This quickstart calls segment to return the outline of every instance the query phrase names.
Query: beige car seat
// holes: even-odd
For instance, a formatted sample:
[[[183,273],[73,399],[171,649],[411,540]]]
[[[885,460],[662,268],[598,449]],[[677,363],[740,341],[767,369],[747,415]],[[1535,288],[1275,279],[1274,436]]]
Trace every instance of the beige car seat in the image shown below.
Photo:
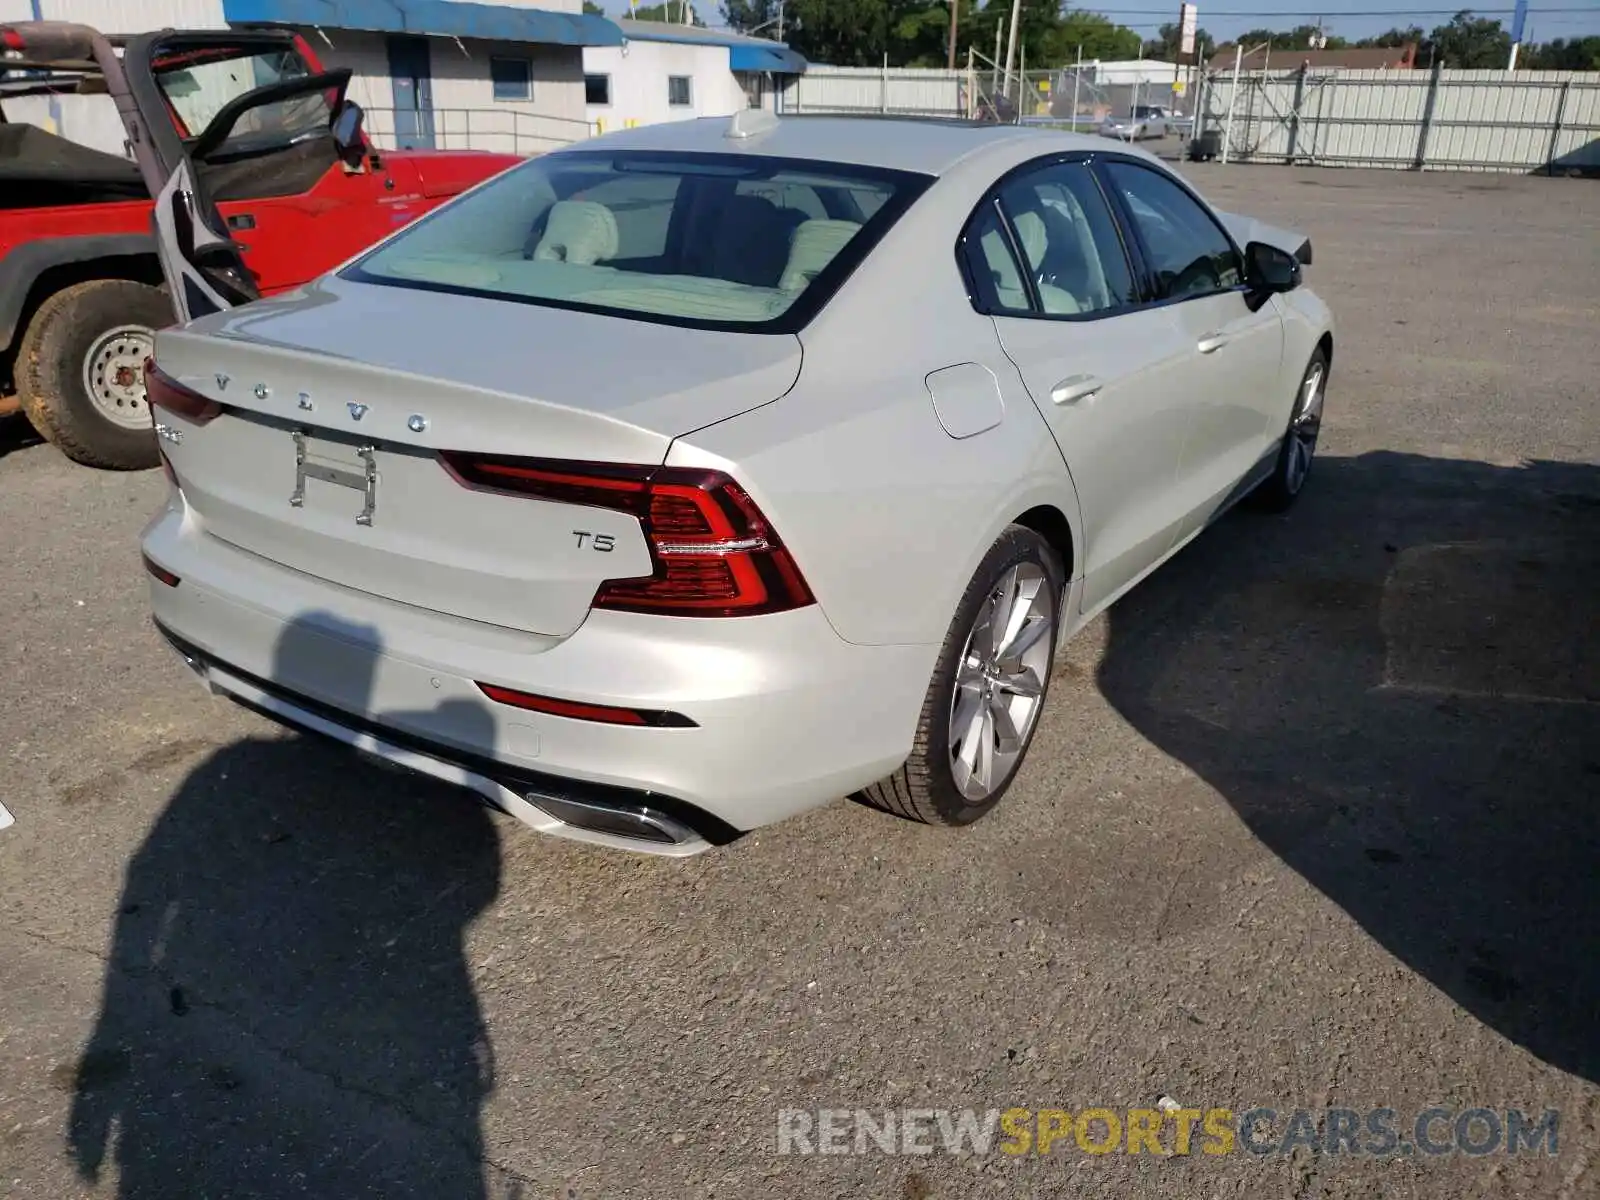
[[[618,252],[620,241],[616,219],[609,208],[594,201],[559,201],[551,207],[544,232],[534,252],[533,259],[589,265],[615,257]]]
[[[790,247],[787,264],[779,281],[779,288],[789,292],[801,292],[837,255],[862,227],[856,222],[839,219],[811,219],[803,222],[796,228]]]
[[[1029,269],[1036,273],[1044,262],[1050,243],[1046,222],[1039,213],[1028,211],[1020,214],[1015,221],[1015,226]],[[1075,314],[1082,310],[1080,303],[1070,292],[1050,284],[1037,282],[1043,312],[1053,314]]]

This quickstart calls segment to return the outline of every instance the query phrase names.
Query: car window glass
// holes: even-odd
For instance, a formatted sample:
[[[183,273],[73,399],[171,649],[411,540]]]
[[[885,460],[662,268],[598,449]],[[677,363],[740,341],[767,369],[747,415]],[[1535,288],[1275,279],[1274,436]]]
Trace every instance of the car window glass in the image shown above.
[[[1108,162],[1105,167],[1113,186],[1127,205],[1144,244],[1159,299],[1207,294],[1239,286],[1242,278],[1236,251],[1216,223],[1183,188],[1157,171],[1123,162]]]
[[[189,138],[198,136],[227,103],[257,89],[310,74],[299,53],[289,50],[252,54],[240,47],[212,46],[171,52],[157,48],[152,63],[157,83]],[[332,119],[328,99],[322,92],[268,103],[243,113],[229,134],[228,143],[238,143],[252,135],[263,135],[285,143],[296,136],[326,131]]]
[[[1057,164],[1009,181],[1001,190],[1001,199],[1038,288],[1043,312],[1055,315],[1087,314],[1123,307],[1138,301],[1133,279],[1111,212],[1089,168],[1081,163]]]
[[[813,187],[804,184],[763,181],[741,181],[736,188],[736,195],[754,195],[765,199],[794,215],[791,219],[827,219],[830,215]]]
[[[998,311],[1020,314],[1032,312],[1025,282],[1018,264],[1009,247],[993,202],[983,205],[970,224],[966,236],[967,261],[982,303]]]
[[[414,288],[456,290],[522,301],[737,329],[778,323],[806,295],[794,318],[803,321],[837,286],[879,233],[917,195],[924,178],[853,165],[754,156],[570,151],[530,160],[410,226],[347,269],[347,277]],[[828,212],[822,197],[845,189],[885,196],[865,222]]]
[[[615,219],[618,237],[617,258],[625,260],[655,257],[664,253],[674,204],[680,180],[674,175],[632,174],[606,178],[596,182],[586,173],[576,177],[576,188],[561,198],[576,201],[588,201],[605,206]],[[558,180],[557,191],[563,190]]]

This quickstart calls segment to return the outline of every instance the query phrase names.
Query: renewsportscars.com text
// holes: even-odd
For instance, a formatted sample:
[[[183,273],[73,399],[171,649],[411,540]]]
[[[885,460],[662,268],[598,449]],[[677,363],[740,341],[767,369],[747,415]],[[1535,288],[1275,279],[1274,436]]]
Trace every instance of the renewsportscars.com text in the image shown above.
[[[1302,1150],[1329,1156],[1489,1155],[1558,1152],[1559,1113],[1552,1108],[1533,1113],[1513,1108],[1431,1106],[1403,1116],[1392,1108],[1359,1109],[1334,1107],[1320,1110],[1258,1106],[1236,1112],[1233,1108],[1187,1108],[1169,1104],[1156,1108],[992,1109],[899,1108],[874,1110],[841,1108],[780,1109],[777,1116],[777,1153],[785,1155],[913,1154],[1044,1155],[1055,1153],[1185,1155],[1280,1155]]]

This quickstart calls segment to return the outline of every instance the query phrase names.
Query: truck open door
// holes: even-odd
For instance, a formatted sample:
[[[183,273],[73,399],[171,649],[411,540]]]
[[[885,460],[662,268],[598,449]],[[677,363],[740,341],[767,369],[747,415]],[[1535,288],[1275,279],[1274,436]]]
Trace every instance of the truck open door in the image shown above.
[[[115,104],[131,164],[113,149],[79,145],[54,128],[0,125],[0,244],[0,416],[19,407],[38,431],[75,461],[101,467],[141,470],[159,461],[141,372],[158,329],[300,286],[471,186],[520,161],[516,156],[478,151],[380,152],[364,137],[362,109],[347,98],[349,70],[324,71],[305,39],[288,30],[167,30],[112,38],[86,26],[59,22],[0,23],[0,96],[107,95]]]
[[[128,38],[121,60],[130,100],[149,139],[152,172],[159,178],[152,221],[157,251],[180,324],[261,297],[258,284],[207,186],[208,170],[270,170],[273,157],[299,140],[331,137],[341,153],[351,150],[359,156],[361,112],[345,95],[351,75],[349,69],[312,73],[296,50],[292,35],[271,31],[176,31],[170,29]]]

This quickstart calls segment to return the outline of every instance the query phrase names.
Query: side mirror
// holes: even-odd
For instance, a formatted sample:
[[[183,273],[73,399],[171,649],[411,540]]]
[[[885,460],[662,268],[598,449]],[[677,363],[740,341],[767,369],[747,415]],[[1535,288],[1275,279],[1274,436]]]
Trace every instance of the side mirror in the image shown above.
[[[364,115],[360,105],[347,99],[341,106],[332,123],[331,132],[335,143],[341,152],[359,151],[362,147],[361,137]]]
[[[1301,284],[1301,264],[1295,256],[1275,246],[1261,242],[1250,242],[1246,249],[1248,283],[1252,290],[1264,295],[1289,292]]]

